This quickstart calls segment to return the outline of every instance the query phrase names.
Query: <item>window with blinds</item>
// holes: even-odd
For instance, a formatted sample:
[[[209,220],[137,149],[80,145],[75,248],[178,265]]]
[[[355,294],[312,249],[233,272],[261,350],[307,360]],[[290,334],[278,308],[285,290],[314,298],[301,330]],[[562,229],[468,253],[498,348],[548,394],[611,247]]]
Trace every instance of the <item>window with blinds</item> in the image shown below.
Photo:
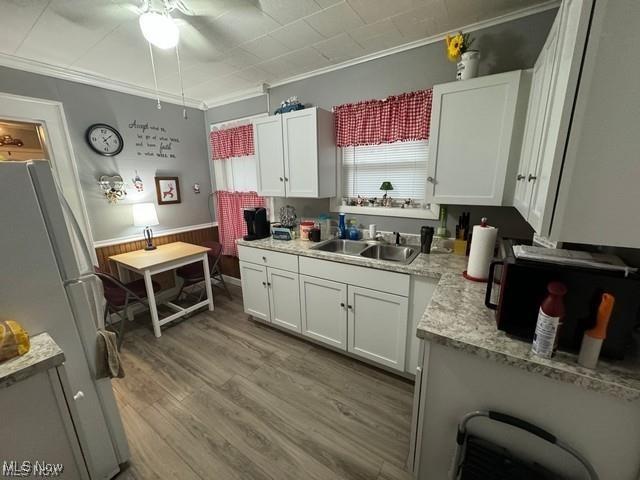
[[[395,189],[388,194],[395,199],[405,199],[410,198],[421,203],[425,200],[426,188],[427,166],[429,151],[428,140],[408,141],[376,145],[342,147],[342,196],[352,198],[359,195],[367,198],[380,197],[385,193],[379,189],[383,181],[389,181]]]

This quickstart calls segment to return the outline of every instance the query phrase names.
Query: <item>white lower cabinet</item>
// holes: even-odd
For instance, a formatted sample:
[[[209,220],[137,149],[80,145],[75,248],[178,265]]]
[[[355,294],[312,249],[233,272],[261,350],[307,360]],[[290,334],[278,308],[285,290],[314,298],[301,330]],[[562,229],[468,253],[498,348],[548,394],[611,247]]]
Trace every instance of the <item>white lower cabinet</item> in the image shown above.
[[[240,265],[242,289],[243,293],[244,311],[258,319],[269,322],[296,332],[301,332],[301,323],[298,273],[268,267],[248,262],[240,261]]]
[[[301,332],[301,322],[299,292],[299,274],[277,269],[267,268],[267,283],[270,309],[270,320],[272,323],[297,332]]]
[[[402,372],[414,373],[415,367],[408,364],[415,355],[412,351],[415,323],[412,315],[412,328],[409,332],[409,298],[410,290],[409,275],[301,257],[298,269],[298,256],[272,252],[243,246],[239,251],[244,311],[255,318],[303,335],[317,342],[345,351],[379,365]],[[381,292],[368,286],[383,285],[395,293]],[[342,282],[327,279],[328,275],[343,280]],[[424,310],[424,305],[418,301],[417,310]],[[276,265],[284,268],[274,268],[260,263]],[[412,311],[417,308],[412,302]]]
[[[306,336],[340,349],[347,350],[347,285],[332,281],[308,276],[300,275],[300,292],[302,320],[302,333]]]
[[[348,351],[391,368],[401,371],[405,371],[405,350],[407,335],[408,299],[409,298],[349,285],[348,290]]]
[[[244,311],[256,318],[266,321],[270,321],[269,298],[267,283],[267,267],[259,265],[240,261],[240,267],[242,291],[243,295]]]

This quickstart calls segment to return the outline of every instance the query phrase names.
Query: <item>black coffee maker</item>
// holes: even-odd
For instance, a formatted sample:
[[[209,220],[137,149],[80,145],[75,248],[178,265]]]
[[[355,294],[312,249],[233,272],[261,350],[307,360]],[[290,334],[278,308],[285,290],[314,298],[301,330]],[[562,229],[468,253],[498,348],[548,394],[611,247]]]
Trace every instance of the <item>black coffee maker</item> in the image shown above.
[[[267,213],[266,209],[262,207],[252,208],[244,209],[243,216],[244,214],[244,219],[247,225],[247,234],[242,239],[249,241],[270,237],[270,223],[267,219]]]

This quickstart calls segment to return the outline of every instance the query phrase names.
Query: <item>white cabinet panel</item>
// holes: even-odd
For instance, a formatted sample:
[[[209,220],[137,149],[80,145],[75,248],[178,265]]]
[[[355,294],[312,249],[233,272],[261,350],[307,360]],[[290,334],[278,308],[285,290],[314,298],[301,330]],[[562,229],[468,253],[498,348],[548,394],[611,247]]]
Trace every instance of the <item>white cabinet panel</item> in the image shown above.
[[[244,311],[248,314],[256,318],[266,321],[270,321],[269,298],[267,282],[267,269],[263,266],[244,262],[240,262],[240,269],[242,290],[244,306]]]
[[[514,181],[506,176],[513,157],[514,167],[520,153],[521,141],[529,84],[529,75],[521,71],[504,73],[440,85],[433,87],[433,103],[430,140],[432,153],[428,168],[428,183],[427,193],[430,201],[435,203],[473,205],[503,205],[506,198],[513,194]]]
[[[358,287],[348,286],[348,351],[381,364],[403,372],[405,368],[405,347],[407,335],[408,298]]]
[[[316,198],[328,198],[336,195],[336,153],[334,120],[331,112],[317,108],[310,108],[302,110],[258,119],[254,122],[254,140],[256,155],[258,187],[258,193],[264,196]]]
[[[285,171],[285,181],[287,196],[292,197],[318,197],[318,157],[316,111],[315,109],[292,112],[283,116],[284,165]]]
[[[301,332],[301,324],[298,274],[276,269],[268,268],[267,272],[270,309],[272,323],[297,332]]]
[[[283,156],[282,125],[281,116],[272,116],[256,119],[253,124],[254,134],[254,144],[257,168],[257,183],[258,193],[263,196],[285,196],[285,190]]]
[[[347,350],[347,288],[345,284],[308,276],[300,275],[300,293],[302,317],[302,333],[306,336],[343,350]]]

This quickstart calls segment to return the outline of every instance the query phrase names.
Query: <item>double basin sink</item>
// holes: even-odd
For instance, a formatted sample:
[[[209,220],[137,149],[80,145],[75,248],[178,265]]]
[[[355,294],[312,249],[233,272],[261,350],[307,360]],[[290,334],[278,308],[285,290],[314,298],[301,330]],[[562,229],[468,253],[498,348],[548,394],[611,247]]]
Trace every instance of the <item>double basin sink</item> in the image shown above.
[[[417,248],[384,244],[374,241],[360,241],[336,239],[330,239],[314,245],[311,249],[339,254],[387,261],[405,264],[411,263],[420,252]]]

